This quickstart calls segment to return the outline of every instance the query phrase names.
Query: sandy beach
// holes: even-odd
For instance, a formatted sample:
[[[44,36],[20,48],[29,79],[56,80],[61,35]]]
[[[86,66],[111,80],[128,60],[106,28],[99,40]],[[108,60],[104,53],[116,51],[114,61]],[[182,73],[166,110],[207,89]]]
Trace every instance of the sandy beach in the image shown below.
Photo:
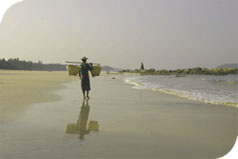
[[[81,90],[79,81],[77,77],[70,77],[66,74],[60,73],[55,77],[45,72],[48,76],[43,79],[39,80],[40,74],[35,80],[39,85],[32,84],[30,91],[21,85],[16,90],[14,85],[3,88],[5,83],[7,83],[7,79],[0,81],[0,91],[9,90],[8,95],[11,94],[15,102],[1,94],[0,98],[6,101],[1,100],[0,137],[0,159],[63,159],[67,158],[74,159],[78,158],[89,159],[178,159],[211,159],[220,157],[224,155],[231,149],[234,144],[236,136],[237,120],[237,108],[219,105],[204,104],[200,102],[192,101],[171,95],[145,90],[133,89],[131,85],[124,83],[123,80],[127,75],[104,75],[91,79],[92,90],[87,105],[83,102]],[[87,125],[92,121],[96,121],[100,127],[98,131],[90,131],[86,125],[86,130],[84,135],[66,133],[68,126],[76,123],[80,121]],[[16,95],[17,91],[22,91],[27,94],[21,95]],[[32,93],[32,88],[39,90],[34,93]],[[3,113],[5,109],[10,113]],[[30,84],[28,81],[24,86]],[[13,116],[11,112],[18,115]],[[14,78],[19,75],[14,75]]]
[[[59,71],[60,72],[38,71],[22,71],[4,70],[0,70],[0,115],[0,123],[5,121],[14,119],[21,112],[28,108],[31,104],[44,102],[55,101],[59,100],[61,97],[51,92],[53,92],[59,89],[62,89],[62,84],[73,80],[67,76],[67,72],[63,72]]]

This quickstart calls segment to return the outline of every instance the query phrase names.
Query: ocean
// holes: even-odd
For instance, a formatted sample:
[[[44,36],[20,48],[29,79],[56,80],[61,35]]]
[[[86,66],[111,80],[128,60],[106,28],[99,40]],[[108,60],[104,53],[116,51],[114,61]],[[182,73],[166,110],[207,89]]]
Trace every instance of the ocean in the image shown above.
[[[125,78],[124,81],[129,84],[133,85],[133,88],[140,89],[155,91],[159,91],[165,93],[174,95],[191,100],[200,101],[205,103],[226,105],[238,107],[238,75],[217,76],[203,75],[188,75],[184,77],[177,77],[174,75],[165,76],[167,75],[140,75],[142,76],[137,76]]]

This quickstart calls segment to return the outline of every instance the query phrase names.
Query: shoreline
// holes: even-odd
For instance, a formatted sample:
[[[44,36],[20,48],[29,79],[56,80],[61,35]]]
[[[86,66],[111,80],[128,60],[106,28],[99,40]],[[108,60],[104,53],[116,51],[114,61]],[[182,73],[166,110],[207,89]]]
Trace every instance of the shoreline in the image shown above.
[[[235,138],[236,116],[235,108],[218,105],[210,105],[199,102],[189,100],[175,96],[157,92],[134,89],[129,85],[122,82],[125,76],[117,75],[103,75],[99,77],[91,78],[92,90],[90,93],[91,98],[88,102],[88,108],[86,112],[83,108],[83,102],[80,84],[77,80],[64,84],[65,87],[55,92],[61,99],[53,102],[35,103],[30,107],[16,120],[3,124],[0,123],[0,148],[0,158],[34,159],[41,158],[50,159],[79,158],[92,159],[90,158],[113,159],[129,158],[144,159],[162,158],[167,159],[198,159],[203,158],[212,159],[220,157],[226,153],[233,147]],[[99,124],[99,131],[85,134],[82,140],[79,134],[65,134],[68,124],[77,123],[79,120],[87,124],[91,121],[97,121]]]

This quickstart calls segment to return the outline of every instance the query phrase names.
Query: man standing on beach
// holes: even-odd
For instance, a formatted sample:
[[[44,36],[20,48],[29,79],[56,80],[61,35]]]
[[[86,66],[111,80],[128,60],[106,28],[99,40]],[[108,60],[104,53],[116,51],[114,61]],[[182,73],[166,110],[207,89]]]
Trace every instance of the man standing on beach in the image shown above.
[[[88,100],[89,98],[89,91],[91,90],[90,86],[90,82],[89,75],[88,71],[91,71],[92,69],[92,63],[88,64],[87,61],[88,58],[86,57],[84,57],[81,59],[83,63],[79,66],[81,67],[79,74],[81,81],[81,86],[83,94],[84,99],[86,98],[85,93],[86,91],[87,95]]]

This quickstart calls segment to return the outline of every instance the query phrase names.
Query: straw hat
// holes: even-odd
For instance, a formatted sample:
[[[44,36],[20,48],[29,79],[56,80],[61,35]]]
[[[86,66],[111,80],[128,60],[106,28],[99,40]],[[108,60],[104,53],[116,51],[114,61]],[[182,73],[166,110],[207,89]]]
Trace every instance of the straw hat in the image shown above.
[[[80,59],[82,60],[87,60],[88,58],[84,56],[84,57]]]

